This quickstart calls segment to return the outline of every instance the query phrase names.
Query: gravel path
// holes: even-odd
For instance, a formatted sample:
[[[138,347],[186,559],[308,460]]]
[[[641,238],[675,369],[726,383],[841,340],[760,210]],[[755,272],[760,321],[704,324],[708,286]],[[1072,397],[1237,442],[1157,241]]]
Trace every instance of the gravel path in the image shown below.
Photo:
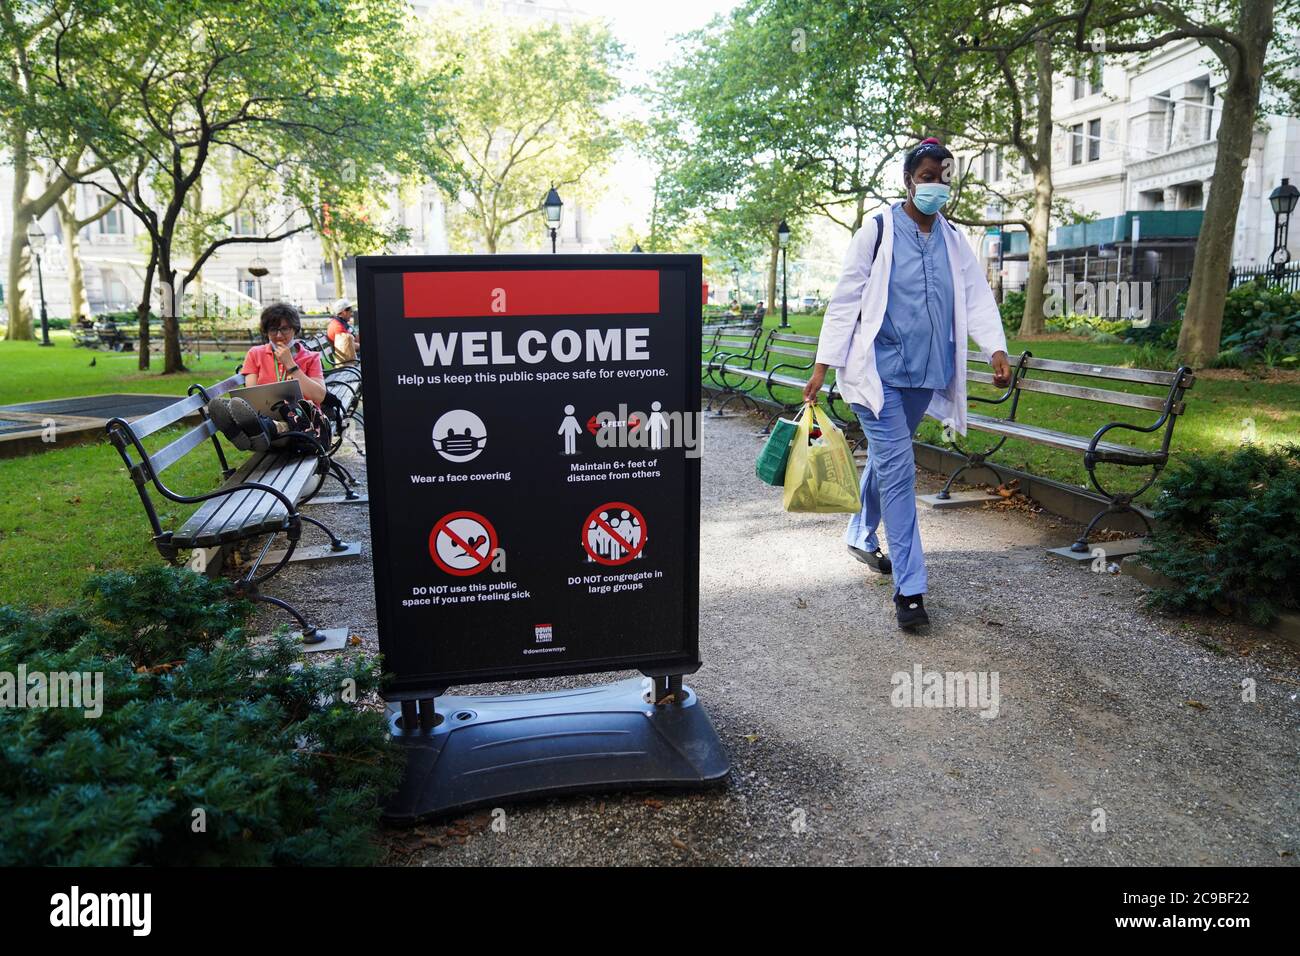
[[[1300,854],[1299,656],[1265,632],[1228,622],[1160,617],[1141,608],[1142,586],[1125,575],[1095,574],[1045,554],[1044,546],[1071,542],[1075,527],[1050,515],[995,508],[920,512],[931,582],[929,634],[910,636],[894,626],[889,586],[846,555],[841,539],[846,516],[788,515],[780,509],[780,492],[751,477],[759,424],[750,417],[705,418],[701,550],[701,670],[690,678],[733,759],[728,786],[705,792],[649,792],[560,799],[505,807],[505,832],[494,832],[487,814],[382,835],[392,863],[413,865],[602,863],[1087,864],[1295,865]],[[346,626],[377,652],[365,506],[324,506],[310,510],[347,539],[363,541],[362,560],[287,569],[269,592],[298,595],[328,626]],[[998,673],[999,714],[988,720],[971,708],[902,708],[891,705],[891,676],[919,666],[927,670]],[[508,685],[514,693],[602,682],[631,675],[621,673]],[[452,690],[452,694],[506,692],[506,684]],[[1242,681],[1254,680],[1256,702],[1243,703]],[[363,477],[364,462],[352,452],[347,465]],[[922,475],[918,488],[936,490],[935,476]],[[264,627],[282,621],[266,613]]]

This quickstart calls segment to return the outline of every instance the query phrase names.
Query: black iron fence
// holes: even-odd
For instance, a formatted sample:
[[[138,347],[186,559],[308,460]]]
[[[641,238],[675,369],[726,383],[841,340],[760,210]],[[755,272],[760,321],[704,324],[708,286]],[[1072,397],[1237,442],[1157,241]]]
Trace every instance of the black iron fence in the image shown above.
[[[1230,274],[1230,280],[1229,289],[1261,278],[1269,286],[1280,286],[1290,292],[1300,291],[1300,262],[1288,266],[1281,270],[1280,274],[1271,266],[1264,266],[1251,269],[1231,269]]]

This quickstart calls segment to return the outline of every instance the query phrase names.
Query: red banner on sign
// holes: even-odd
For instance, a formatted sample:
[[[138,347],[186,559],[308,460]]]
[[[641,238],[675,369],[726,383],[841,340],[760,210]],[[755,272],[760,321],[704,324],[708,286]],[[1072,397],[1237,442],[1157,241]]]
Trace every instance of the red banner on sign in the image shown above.
[[[422,272],[403,274],[404,313],[407,318],[418,318],[561,315],[652,314],[659,312],[659,275],[657,270],[591,269],[587,270]]]

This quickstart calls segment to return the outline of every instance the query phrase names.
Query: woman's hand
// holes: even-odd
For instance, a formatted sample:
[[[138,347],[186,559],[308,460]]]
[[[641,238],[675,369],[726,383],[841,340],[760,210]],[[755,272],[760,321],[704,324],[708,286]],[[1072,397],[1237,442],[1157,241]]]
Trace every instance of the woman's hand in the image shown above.
[[[812,374],[804,388],[803,396],[805,402],[816,402],[823,384],[829,367],[822,363],[817,363],[814,367]]]
[[[274,353],[277,363],[289,373],[291,373],[298,367],[290,344],[288,345],[279,345],[273,344]]]
[[[996,387],[1006,387],[1011,381],[1012,373],[1007,354],[1001,350],[991,355],[990,362],[993,369],[993,382]]]

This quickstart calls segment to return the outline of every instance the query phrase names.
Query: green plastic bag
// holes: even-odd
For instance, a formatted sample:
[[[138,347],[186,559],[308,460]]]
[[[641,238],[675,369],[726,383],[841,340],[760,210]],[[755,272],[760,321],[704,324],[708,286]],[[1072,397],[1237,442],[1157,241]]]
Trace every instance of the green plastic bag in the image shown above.
[[[803,415],[798,422],[785,474],[783,504],[786,511],[816,513],[857,513],[860,509],[860,493],[857,469],[849,445],[842,432],[815,403],[810,403],[810,414]],[[810,437],[814,424],[822,434],[816,439]]]
[[[797,420],[778,418],[771,430],[767,440],[756,461],[755,470],[757,477],[769,485],[783,486],[790,450],[797,428]]]

